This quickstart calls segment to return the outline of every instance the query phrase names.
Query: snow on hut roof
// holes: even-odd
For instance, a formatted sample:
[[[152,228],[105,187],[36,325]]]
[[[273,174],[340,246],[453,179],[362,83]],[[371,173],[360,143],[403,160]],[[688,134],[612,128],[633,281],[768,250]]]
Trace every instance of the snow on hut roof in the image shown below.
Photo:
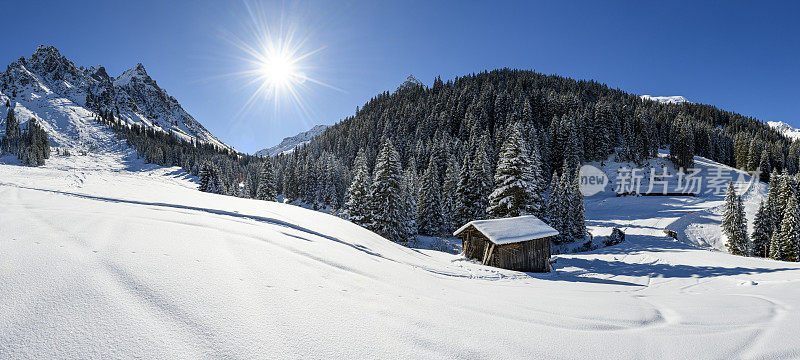
[[[535,216],[530,215],[508,218],[477,220],[469,222],[454,232],[455,236],[467,229],[471,225],[473,226],[495,244],[501,245],[548,237],[558,235],[558,232]]]

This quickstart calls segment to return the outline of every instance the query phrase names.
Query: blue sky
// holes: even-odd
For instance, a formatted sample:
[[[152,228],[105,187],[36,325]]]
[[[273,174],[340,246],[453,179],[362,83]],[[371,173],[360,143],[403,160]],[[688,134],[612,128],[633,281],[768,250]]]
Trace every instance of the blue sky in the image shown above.
[[[396,88],[410,73],[429,85],[437,74],[446,79],[487,69],[514,67],[584,79],[593,79],[635,94],[677,95],[766,120],[783,121],[800,127],[800,51],[799,3],[707,2],[628,2],[594,1],[561,2],[381,1],[259,2],[193,0],[189,1],[82,1],[7,1],[0,5],[4,10],[0,30],[5,35],[0,53],[0,65],[31,54],[38,44],[54,45],[78,65],[104,65],[113,77],[141,61],[153,78],[220,139],[245,152],[253,152],[319,123],[331,124],[353,113],[355,108],[380,92]],[[236,75],[248,66],[231,38],[250,41],[248,25],[252,23],[246,5],[263,13],[262,19],[273,28],[293,28],[298,38],[305,39],[300,51],[321,50],[305,60],[307,75],[334,88],[305,82],[299,94],[306,111],[301,111],[294,102],[282,96],[277,107],[271,100],[260,97],[245,110],[244,106],[257,87],[247,78]]]

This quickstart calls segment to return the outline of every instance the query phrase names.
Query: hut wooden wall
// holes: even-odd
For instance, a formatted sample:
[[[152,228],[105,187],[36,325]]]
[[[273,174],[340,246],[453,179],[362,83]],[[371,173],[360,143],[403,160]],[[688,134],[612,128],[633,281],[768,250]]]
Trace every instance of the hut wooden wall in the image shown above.
[[[481,233],[472,227],[470,227],[460,234],[465,256],[482,262],[488,247],[493,251],[490,255],[488,265],[513,270],[531,272],[549,272],[549,267],[548,261],[551,255],[550,238],[536,239],[512,244],[500,245],[494,244],[490,241]]]
[[[549,266],[548,261],[551,255],[550,248],[550,238],[545,238],[504,245],[500,247],[499,254],[500,263],[499,267],[512,270],[531,272],[549,272]]]
[[[482,261],[486,252],[490,247],[492,251],[489,255],[489,261],[487,265],[498,267],[500,266],[499,250],[499,246],[493,243],[480,232],[471,227],[470,227],[461,234],[463,248],[466,257]]]

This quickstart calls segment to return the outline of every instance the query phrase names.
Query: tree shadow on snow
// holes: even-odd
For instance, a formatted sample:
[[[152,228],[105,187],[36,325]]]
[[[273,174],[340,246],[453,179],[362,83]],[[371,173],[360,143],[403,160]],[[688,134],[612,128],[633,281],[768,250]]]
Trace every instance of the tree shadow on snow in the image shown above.
[[[675,265],[655,262],[651,263],[631,263],[615,260],[590,259],[578,258],[565,259],[564,265],[579,268],[589,273],[602,275],[642,277],[647,276],[655,277],[672,278],[709,277],[751,275],[793,270],[798,270],[793,267],[772,268],[754,267],[731,267],[709,266]]]
[[[263,216],[243,214],[237,212],[192,206],[167,203],[142,201],[113,198],[61,191],[28,187],[15,185],[18,187],[27,189],[53,193],[87,199],[107,202],[151,206],[194,211],[251,220],[284,227],[329,240],[352,248],[372,256],[378,257],[385,260],[394,261],[364,246],[350,243],[332,236],[315,231],[299,225],[269,217]],[[302,239],[309,241],[314,241],[307,238]],[[303,238],[298,236],[291,236],[297,238]]]

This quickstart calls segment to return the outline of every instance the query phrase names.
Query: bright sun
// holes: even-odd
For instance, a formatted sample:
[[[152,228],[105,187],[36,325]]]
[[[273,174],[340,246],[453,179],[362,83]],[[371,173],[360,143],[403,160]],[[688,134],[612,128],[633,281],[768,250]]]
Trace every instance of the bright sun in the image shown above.
[[[314,77],[315,71],[320,69],[319,64],[315,64],[315,57],[326,47],[322,46],[315,48],[310,45],[315,39],[311,37],[312,31],[301,32],[299,26],[290,20],[285,20],[282,13],[281,18],[271,21],[264,10],[258,6],[247,6],[248,16],[251,21],[247,27],[248,33],[241,37],[231,33],[224,37],[241,52],[233,56],[243,63],[243,70],[233,74],[243,77],[246,81],[245,86],[254,90],[245,103],[243,110],[265,100],[273,102],[276,113],[279,103],[293,104],[306,118],[311,118],[303,97],[317,85],[343,91]]]
[[[260,64],[259,71],[263,77],[263,80],[274,86],[288,86],[299,77],[294,65],[294,61],[288,56],[281,54],[277,54],[268,57]]]

